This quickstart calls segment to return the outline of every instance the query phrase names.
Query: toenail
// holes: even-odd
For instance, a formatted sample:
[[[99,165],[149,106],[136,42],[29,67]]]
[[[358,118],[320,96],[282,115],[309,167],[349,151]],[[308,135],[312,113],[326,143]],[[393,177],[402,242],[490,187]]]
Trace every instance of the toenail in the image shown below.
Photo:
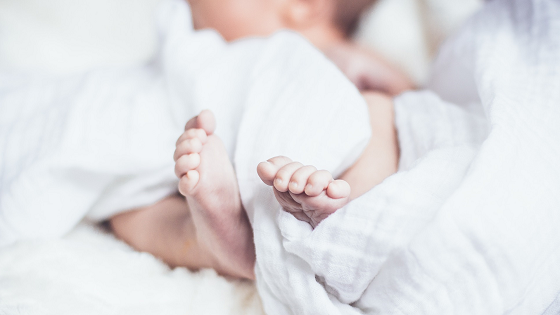
[[[290,182],[290,187],[295,188],[299,187],[298,186],[297,182]]]
[[[279,185],[282,184],[282,180],[280,178],[276,178],[275,181],[275,183]]]
[[[310,184],[306,185],[305,189],[307,190],[308,188],[309,190],[313,188],[314,187]]]

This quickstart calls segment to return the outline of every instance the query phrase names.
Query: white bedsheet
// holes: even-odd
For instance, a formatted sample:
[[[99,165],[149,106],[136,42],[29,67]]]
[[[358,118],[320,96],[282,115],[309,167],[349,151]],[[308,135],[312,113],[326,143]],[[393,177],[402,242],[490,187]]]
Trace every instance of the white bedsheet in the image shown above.
[[[109,218],[113,214],[153,203],[176,191],[173,156],[175,142],[182,132],[186,121],[205,108],[213,110],[219,123],[216,132],[224,142],[232,160],[237,152],[238,138],[244,133],[253,133],[264,122],[271,124],[269,132],[259,132],[263,140],[281,138],[278,143],[300,140],[304,134],[318,134],[338,149],[338,154],[327,155],[326,146],[320,159],[309,161],[334,171],[341,170],[352,163],[366,143],[369,133],[365,103],[356,89],[337,68],[300,36],[289,32],[281,32],[267,39],[251,39],[228,45],[213,31],[193,32],[187,2],[176,0],[163,5],[159,16],[162,45],[158,56],[149,65],[141,67],[100,70],[69,77],[58,78],[36,74],[1,73],[0,79],[0,245],[11,244],[19,240],[63,236],[85,217],[98,221]],[[256,163],[250,166],[236,157],[236,161],[249,168],[237,174],[242,178],[256,173]],[[257,158],[262,160],[283,152],[278,150]],[[306,143],[312,148],[323,143]],[[254,148],[244,147],[249,153]]]
[[[400,172],[326,219],[314,230],[281,210],[274,199],[256,189],[251,200],[244,200],[256,213],[254,222],[257,253],[257,284],[267,314],[543,314],[558,314],[558,303],[552,304],[560,290],[560,122],[560,2],[552,0],[495,0],[490,2],[442,50],[430,85],[441,97],[429,91],[408,93],[396,99],[396,118],[402,154]]]

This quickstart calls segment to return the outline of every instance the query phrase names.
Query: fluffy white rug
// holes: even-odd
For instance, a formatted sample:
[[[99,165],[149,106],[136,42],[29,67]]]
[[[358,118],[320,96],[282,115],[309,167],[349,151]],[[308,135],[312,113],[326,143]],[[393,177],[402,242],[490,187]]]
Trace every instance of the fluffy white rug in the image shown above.
[[[137,252],[98,227],[84,223],[63,239],[28,242],[18,244],[1,250],[0,255],[0,314],[132,314],[136,315],[143,314],[264,314],[256,290],[251,282],[231,281],[219,276],[212,270],[203,270],[199,272],[191,272],[183,268],[170,269],[166,265],[149,254]]]

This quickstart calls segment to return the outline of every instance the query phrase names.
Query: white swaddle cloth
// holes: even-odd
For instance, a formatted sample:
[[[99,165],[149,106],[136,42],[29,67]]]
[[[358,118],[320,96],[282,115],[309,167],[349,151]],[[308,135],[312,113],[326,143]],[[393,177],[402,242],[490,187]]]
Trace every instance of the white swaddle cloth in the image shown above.
[[[244,171],[237,173],[242,179],[256,173],[256,165],[240,160],[237,148],[238,137],[254,137],[256,131],[262,141],[288,142],[299,141],[310,149],[324,145],[322,158],[311,161],[335,171],[351,164],[367,141],[369,129],[365,105],[357,90],[324,56],[298,35],[286,32],[277,34],[268,39],[253,39],[227,44],[213,31],[193,32],[189,9],[185,1],[175,0],[164,4],[158,17],[162,42],[160,53],[150,65],[131,69],[100,70],[67,78],[54,78],[38,74],[0,73],[0,245],[7,245],[21,239],[63,236],[86,216],[96,221],[106,219],[116,213],[151,204],[176,191],[177,180],[174,174],[173,150],[186,121],[204,108],[214,110],[218,125],[216,134],[222,138],[231,158],[242,165]],[[322,142],[310,143],[305,138],[320,138]],[[269,124],[270,131],[260,130],[263,123]],[[244,146],[245,155],[255,148]],[[335,147],[338,154],[327,155]],[[259,160],[272,157],[259,155]],[[284,154],[281,150],[268,153]]]
[[[430,92],[412,92],[395,99],[396,120],[401,150],[401,165],[398,173],[326,219],[314,230],[281,210],[275,200],[257,188],[245,204],[255,212],[254,225],[257,254],[257,285],[268,314],[540,314],[558,314],[558,303],[552,304],[560,291],[560,144],[560,2],[553,0],[494,0],[489,3],[442,49],[430,87],[442,97]],[[269,149],[263,142],[259,150]]]

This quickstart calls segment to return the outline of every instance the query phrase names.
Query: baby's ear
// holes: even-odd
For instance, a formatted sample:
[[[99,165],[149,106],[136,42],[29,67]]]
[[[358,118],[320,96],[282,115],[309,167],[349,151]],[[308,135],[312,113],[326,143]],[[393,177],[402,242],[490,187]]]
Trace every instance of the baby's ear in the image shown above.
[[[333,0],[284,0],[284,7],[282,11],[282,17],[286,26],[291,29],[300,31],[317,24],[325,22],[330,22],[334,19],[335,1]]]

